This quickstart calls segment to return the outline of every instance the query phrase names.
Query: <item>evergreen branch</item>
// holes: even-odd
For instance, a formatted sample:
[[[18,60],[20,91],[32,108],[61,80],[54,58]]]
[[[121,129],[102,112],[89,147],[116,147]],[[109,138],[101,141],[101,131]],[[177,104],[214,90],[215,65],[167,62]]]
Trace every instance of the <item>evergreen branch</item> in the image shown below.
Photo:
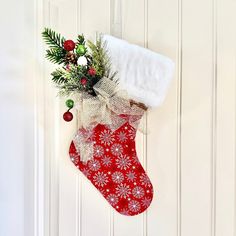
[[[110,59],[106,47],[106,42],[103,42],[101,36],[97,37],[95,43],[88,41],[86,46],[90,49],[88,53],[86,48],[85,58],[86,57],[88,64],[83,66],[81,65],[74,64],[73,59],[69,53],[64,49],[65,38],[59,34],[49,28],[45,28],[42,34],[44,40],[49,47],[46,51],[46,58],[51,62],[60,64],[69,65],[68,70],[64,67],[56,69],[55,71],[51,73],[52,77],[52,81],[56,84],[60,95],[65,96],[70,95],[75,93],[86,92],[91,95],[96,96],[93,87],[101,78],[106,77],[116,82],[117,82],[115,77],[116,73],[112,73]],[[83,35],[78,35],[77,40],[77,46],[81,45],[85,46],[86,41]],[[90,67],[94,67],[96,71],[96,75],[90,75],[88,71]],[[86,84],[82,84],[82,78],[86,78],[87,81]]]
[[[77,40],[77,44],[85,44],[85,39],[83,33],[82,35],[78,35]]]
[[[47,44],[48,44],[50,48],[60,48],[64,50],[63,47],[64,41],[65,43],[65,38],[63,37],[59,34],[52,30],[48,28],[45,28],[43,32],[42,31],[42,36],[44,40],[46,43]]]
[[[92,64],[93,66],[96,70],[97,75],[101,77],[101,78],[105,76],[111,79],[115,78],[116,72],[114,73],[111,72],[111,68],[110,57],[108,56],[108,52],[106,48],[106,42],[102,42],[102,38],[100,34],[96,39],[96,43],[95,44],[92,42],[88,40],[87,43],[89,48],[90,48],[92,60]]]
[[[52,48],[47,50],[46,51],[46,58],[53,63],[61,64],[63,63],[65,64],[66,62],[66,58],[65,60],[66,55],[66,51],[59,48]]]
[[[57,69],[53,72],[51,73],[52,77],[52,79],[55,83],[59,84],[63,84],[67,82],[67,76],[68,76],[66,71],[64,69],[58,68],[60,69]]]

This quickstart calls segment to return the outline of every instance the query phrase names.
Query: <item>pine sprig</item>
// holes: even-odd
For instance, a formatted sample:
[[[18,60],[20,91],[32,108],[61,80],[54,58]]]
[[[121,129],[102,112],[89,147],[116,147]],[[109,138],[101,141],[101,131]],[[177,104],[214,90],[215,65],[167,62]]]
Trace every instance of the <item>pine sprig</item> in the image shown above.
[[[102,78],[103,76],[107,77],[111,79],[114,78],[114,77],[116,73],[111,73],[111,65],[110,60],[106,47],[106,43],[102,41],[102,38],[100,34],[96,39],[96,40],[95,44],[89,40],[88,39],[87,44],[91,52],[91,56],[93,59],[92,65],[96,70],[97,75]]]
[[[78,35],[77,38],[77,43],[80,44],[85,44],[85,39],[83,33],[82,35]]]
[[[42,36],[44,40],[46,43],[47,44],[48,44],[50,48],[62,48],[63,50],[63,45],[65,41],[65,38],[63,37],[58,33],[57,33],[54,31],[48,28],[45,28],[43,32],[42,31]]]
[[[61,68],[56,69],[55,71],[51,73],[52,77],[52,81],[56,84],[60,95],[66,96],[78,93],[85,92],[93,96],[97,96],[92,87],[100,80],[104,77],[106,77],[114,81],[114,78],[116,74],[111,72],[111,66],[110,59],[106,47],[106,43],[102,39],[101,35],[97,36],[95,43],[90,41],[86,41],[83,34],[78,35],[74,51],[66,51],[64,47],[64,43],[66,42],[64,37],[49,28],[45,28],[42,34],[44,40],[49,47],[46,51],[46,58],[53,63],[64,64]],[[87,63],[81,66],[77,61],[78,58],[83,56],[87,59]],[[84,52],[80,53],[80,49],[84,49]],[[95,73],[91,73],[91,69],[95,71]]]
[[[42,36],[45,42],[49,45],[49,49],[46,52],[46,58],[53,63],[61,64],[63,63],[65,64],[66,62],[66,58],[65,60],[66,55],[66,51],[63,47],[64,41],[65,43],[65,38],[63,37],[59,34],[52,30],[46,27],[42,33]]]
[[[61,64],[66,63],[66,51],[64,50],[59,49],[61,48],[53,48],[46,50],[46,55],[45,57],[50,61],[53,63]]]
[[[60,68],[58,69],[57,69],[51,73],[53,82],[57,83],[58,85],[63,84],[67,82],[68,72],[67,74],[66,70]]]

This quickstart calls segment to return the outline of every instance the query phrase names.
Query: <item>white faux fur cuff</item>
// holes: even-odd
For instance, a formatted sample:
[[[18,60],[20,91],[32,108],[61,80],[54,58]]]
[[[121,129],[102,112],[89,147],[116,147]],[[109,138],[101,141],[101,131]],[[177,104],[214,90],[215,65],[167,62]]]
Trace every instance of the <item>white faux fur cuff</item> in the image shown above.
[[[173,61],[166,57],[142,47],[135,45],[109,35],[104,35],[103,40],[107,42],[107,47],[111,61],[113,70],[118,72],[119,80],[121,85],[123,89],[127,90],[130,97],[135,100],[144,103],[148,107],[156,107],[160,105],[163,101],[166,95],[168,87],[173,76],[174,66]]]

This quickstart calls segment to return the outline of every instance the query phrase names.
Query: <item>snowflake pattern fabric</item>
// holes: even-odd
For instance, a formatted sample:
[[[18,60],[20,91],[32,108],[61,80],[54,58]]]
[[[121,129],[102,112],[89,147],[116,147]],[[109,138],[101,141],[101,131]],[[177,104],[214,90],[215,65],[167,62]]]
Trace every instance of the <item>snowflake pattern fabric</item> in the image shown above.
[[[86,163],[80,161],[80,156],[73,141],[72,142],[70,148],[70,156],[71,160],[76,167],[82,171],[82,172],[100,192],[115,210],[124,215],[130,216],[139,214],[146,210],[150,206],[153,196],[153,188],[149,178],[140,163],[137,156],[135,146],[135,140],[136,130],[130,125],[126,123],[113,133],[108,127],[101,124],[96,126],[93,131],[92,140],[94,144],[94,159],[90,160]]]

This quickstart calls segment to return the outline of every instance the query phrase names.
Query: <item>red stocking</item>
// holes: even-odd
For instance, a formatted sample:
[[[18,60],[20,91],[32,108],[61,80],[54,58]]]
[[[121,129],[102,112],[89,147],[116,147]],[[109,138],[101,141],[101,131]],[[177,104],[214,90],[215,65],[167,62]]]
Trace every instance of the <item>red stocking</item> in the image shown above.
[[[127,122],[118,129],[113,132],[111,129],[104,125],[99,124],[93,129],[93,133],[90,138],[93,143],[93,159],[88,161],[85,163],[80,160],[80,155],[77,150],[75,138],[71,143],[69,151],[71,160],[77,168],[79,168],[83,173],[100,192],[115,210],[124,215],[131,215],[129,216],[140,214],[148,208],[153,198],[153,188],[149,178],[139,161],[137,156],[135,144],[136,129],[134,128]]]

